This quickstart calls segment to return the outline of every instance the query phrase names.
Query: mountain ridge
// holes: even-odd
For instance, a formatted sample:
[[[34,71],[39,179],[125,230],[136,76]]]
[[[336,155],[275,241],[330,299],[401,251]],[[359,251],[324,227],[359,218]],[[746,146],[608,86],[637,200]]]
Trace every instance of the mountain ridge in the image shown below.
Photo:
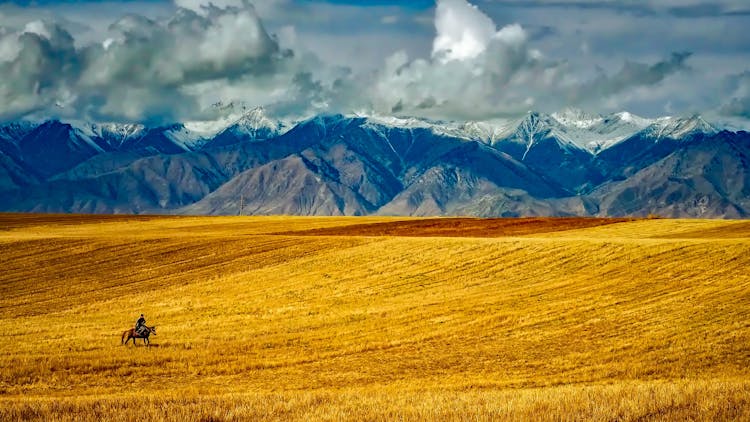
[[[93,124],[77,122],[15,122],[0,126],[0,211],[199,214],[237,214],[243,198],[243,212],[258,214],[343,215],[456,215],[501,216],[546,215],[617,216],[660,213],[672,216],[742,218],[749,213],[748,133],[723,130],[698,116],[646,119],[624,112],[598,116],[571,109],[552,114],[529,112],[524,118],[510,122],[450,122],[388,116],[320,115],[292,124],[270,119],[262,108],[243,108],[241,113],[214,125],[189,123],[152,127],[136,124]]]

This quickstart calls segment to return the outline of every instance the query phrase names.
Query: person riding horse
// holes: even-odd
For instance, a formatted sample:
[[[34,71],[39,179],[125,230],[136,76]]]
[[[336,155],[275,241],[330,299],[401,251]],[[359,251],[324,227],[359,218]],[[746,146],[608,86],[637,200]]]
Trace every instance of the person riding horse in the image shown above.
[[[143,314],[141,314],[135,325],[135,332],[140,335],[144,334],[143,333],[144,328],[145,330],[146,321]]]

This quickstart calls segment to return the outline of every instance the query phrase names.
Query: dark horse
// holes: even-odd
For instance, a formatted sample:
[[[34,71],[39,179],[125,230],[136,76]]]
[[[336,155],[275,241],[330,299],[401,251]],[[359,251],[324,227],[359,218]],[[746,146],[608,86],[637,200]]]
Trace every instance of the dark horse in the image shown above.
[[[144,340],[144,344],[150,345],[149,336],[152,334],[156,335],[156,326],[149,327],[144,325],[145,329],[142,333],[136,333],[134,328],[129,329],[123,332],[121,340],[121,344],[126,344],[131,338],[135,347],[136,344],[136,339],[141,338]]]

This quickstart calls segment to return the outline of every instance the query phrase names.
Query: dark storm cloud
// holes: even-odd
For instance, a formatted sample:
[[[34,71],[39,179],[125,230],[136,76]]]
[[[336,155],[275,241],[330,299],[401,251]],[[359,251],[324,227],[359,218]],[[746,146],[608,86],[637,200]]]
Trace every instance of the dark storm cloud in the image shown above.
[[[726,104],[720,110],[724,115],[732,117],[739,117],[747,119],[750,119],[750,96],[743,96],[745,97],[733,98]]]
[[[54,106],[56,97],[67,94],[74,84],[82,69],[81,58],[75,48],[73,37],[58,25],[37,21],[28,24],[21,33],[0,30],[0,101],[0,118],[11,119],[20,117],[30,112]]]

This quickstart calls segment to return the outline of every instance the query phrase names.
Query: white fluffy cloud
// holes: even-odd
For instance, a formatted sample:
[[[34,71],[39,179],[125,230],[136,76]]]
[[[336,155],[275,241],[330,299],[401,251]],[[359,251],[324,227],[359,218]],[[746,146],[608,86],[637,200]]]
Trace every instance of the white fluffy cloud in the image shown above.
[[[475,58],[486,50],[487,46],[496,34],[496,28],[493,21],[475,6],[468,3],[464,0],[444,0],[438,1],[435,14],[435,25],[437,33],[433,45],[432,57],[444,62],[455,60],[462,60]]]

